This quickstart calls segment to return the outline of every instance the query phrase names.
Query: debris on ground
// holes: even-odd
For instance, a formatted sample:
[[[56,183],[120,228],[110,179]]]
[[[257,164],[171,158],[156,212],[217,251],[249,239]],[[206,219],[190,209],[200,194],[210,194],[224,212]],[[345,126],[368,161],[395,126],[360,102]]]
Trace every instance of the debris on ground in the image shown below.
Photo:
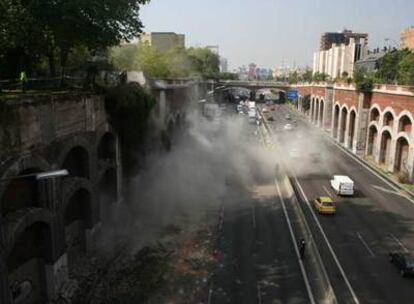
[[[160,238],[156,244],[148,244],[134,254],[123,254],[114,259],[104,262],[96,258],[89,266],[85,266],[85,276],[79,280],[78,296],[71,303],[106,304],[121,304],[138,303],[157,304],[161,303],[174,304],[184,304],[205,303],[207,298],[211,275],[220,259],[220,254],[215,248],[216,237],[210,226],[195,226],[183,228],[178,225],[170,224],[160,231]],[[94,275],[89,272],[95,270]]]

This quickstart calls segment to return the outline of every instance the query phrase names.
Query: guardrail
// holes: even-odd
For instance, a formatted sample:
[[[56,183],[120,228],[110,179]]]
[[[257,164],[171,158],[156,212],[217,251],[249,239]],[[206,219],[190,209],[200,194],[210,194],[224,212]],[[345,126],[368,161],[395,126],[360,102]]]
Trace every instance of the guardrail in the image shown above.
[[[61,77],[49,78],[28,78],[26,84],[26,90],[46,90],[64,88],[81,88],[84,86],[86,78],[78,77],[64,76],[63,79]],[[20,90],[22,87],[22,82],[14,79],[12,80],[0,80],[0,91],[9,91]]]

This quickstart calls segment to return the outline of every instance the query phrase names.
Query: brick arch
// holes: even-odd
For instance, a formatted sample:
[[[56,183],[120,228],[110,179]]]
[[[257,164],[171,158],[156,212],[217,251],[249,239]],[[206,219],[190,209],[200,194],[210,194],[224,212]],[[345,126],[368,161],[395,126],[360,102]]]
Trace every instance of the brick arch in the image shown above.
[[[319,117],[320,125],[323,129],[325,126],[323,124],[325,118],[324,116],[326,104],[324,98],[320,98],[319,113]]]
[[[117,151],[116,147],[117,143],[117,138],[113,132],[104,132],[98,139],[95,146],[95,149],[98,161],[102,160],[105,161],[115,161],[117,158]]]
[[[397,172],[401,172],[406,171],[407,174],[409,169],[405,166],[405,165],[408,160],[409,151],[411,146],[411,142],[409,138],[405,132],[401,132],[398,136],[396,136],[395,158],[394,165],[394,171]]]
[[[320,100],[319,95],[316,99],[315,103],[314,116],[313,122],[317,125],[318,125],[319,119],[319,114]]]
[[[340,119],[338,127],[339,129],[339,142],[342,143],[346,143],[347,134],[346,133],[346,126],[349,114],[349,109],[347,105],[345,104],[340,108],[340,111],[339,115]]]
[[[60,169],[61,168],[68,154],[73,148],[78,147],[84,148],[88,153],[90,159],[93,154],[92,152],[94,149],[95,144],[85,137],[80,135],[78,135],[73,137],[66,141],[63,147],[58,154],[57,163]]]
[[[106,127],[108,128],[102,128],[97,131],[94,143],[94,150],[97,151],[97,149],[104,136],[108,134],[108,133],[111,135],[116,139],[114,140],[118,140],[118,134],[110,127]]]
[[[91,199],[91,215],[90,220],[91,220],[88,224],[89,226],[93,226],[93,220],[95,219],[96,201],[93,194],[93,187],[90,181],[84,178],[75,177],[71,178],[65,180],[63,186],[62,193],[63,191],[62,206],[60,209],[63,217],[64,213],[68,206],[70,200],[77,191],[83,189],[89,192]]]
[[[368,125],[368,127],[374,126],[378,129],[376,130],[380,129],[378,122],[374,121],[371,121]]]
[[[13,161],[9,167],[5,170],[4,170],[2,176],[1,174],[0,179],[6,179],[17,175],[21,172],[26,170],[30,168],[38,168],[45,171],[50,170],[52,166],[51,165],[47,160],[37,155],[27,155],[29,156],[24,156],[20,157]],[[1,184],[0,187],[1,189]]]
[[[397,119],[396,120],[398,124],[398,132],[406,132],[411,138],[413,129],[412,126],[414,122],[413,116],[412,116],[411,112],[407,111],[408,110],[403,110],[399,115]],[[406,118],[409,120],[409,127],[403,125],[403,119]],[[403,129],[408,129],[410,130],[403,131]]]
[[[379,122],[381,118],[381,114],[382,112],[380,108],[377,104],[372,105],[369,111],[369,115],[368,117],[370,122],[372,121],[372,117],[374,110],[377,111],[378,115],[378,120],[374,120],[379,124]]]
[[[378,124],[376,122],[372,122],[369,126],[368,128],[367,145],[367,155],[373,155],[377,148],[377,144],[379,132]]]
[[[384,164],[387,165],[390,160],[391,156],[391,143],[393,138],[393,134],[391,128],[387,126],[388,127],[383,127],[380,133],[380,145],[379,162]]]
[[[383,110],[381,117],[382,117],[381,123],[382,121],[382,126],[387,126],[383,123],[385,123],[384,119],[387,114],[390,113],[392,117],[392,126],[390,127],[393,127],[394,123],[395,123],[398,116],[395,112],[393,108],[388,106]]]
[[[340,111],[341,111],[339,102],[335,102],[334,107],[333,105],[332,122],[332,133],[334,138],[338,138],[339,121]]]
[[[51,170],[51,165],[43,158],[39,156],[35,155],[30,155],[28,156],[24,156],[17,159],[13,161],[9,167],[4,171],[0,179],[5,179],[17,176],[22,172],[31,169],[35,168],[41,171],[47,171]],[[4,196],[9,188],[11,181],[7,182],[0,182],[0,204],[1,204]],[[3,217],[0,211],[0,219]]]
[[[34,224],[39,223],[43,223],[49,226],[52,233],[53,233],[52,225],[53,215],[49,210],[42,208],[37,208],[35,209],[25,210],[21,210],[20,215],[13,220],[15,221],[10,221],[7,225],[6,230],[10,232],[6,240],[6,244],[4,252],[4,256],[6,259],[14,248],[15,244],[18,239],[23,233],[27,229]]]
[[[358,113],[355,107],[353,106],[348,114],[349,125],[348,136],[348,147],[352,149],[353,147],[354,149],[354,140],[356,127],[357,121],[357,117]]]

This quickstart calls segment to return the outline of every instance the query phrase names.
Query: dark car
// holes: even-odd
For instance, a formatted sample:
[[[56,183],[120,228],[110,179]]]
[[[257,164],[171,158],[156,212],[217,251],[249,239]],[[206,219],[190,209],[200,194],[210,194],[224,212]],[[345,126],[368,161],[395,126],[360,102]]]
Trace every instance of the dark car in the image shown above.
[[[401,276],[403,277],[407,275],[414,275],[414,259],[412,255],[406,253],[396,252],[391,252],[389,255],[390,262],[394,264],[400,271]]]

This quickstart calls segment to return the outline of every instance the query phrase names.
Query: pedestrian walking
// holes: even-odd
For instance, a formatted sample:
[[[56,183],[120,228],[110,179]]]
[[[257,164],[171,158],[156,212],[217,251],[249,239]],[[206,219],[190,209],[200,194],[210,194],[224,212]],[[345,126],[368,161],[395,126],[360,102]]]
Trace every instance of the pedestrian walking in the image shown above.
[[[21,71],[20,75],[20,79],[21,85],[22,93],[26,93],[27,85],[27,76],[25,71]]]
[[[305,253],[306,243],[304,239],[305,238],[301,238],[299,242],[299,248],[300,258],[303,260],[305,256]]]

